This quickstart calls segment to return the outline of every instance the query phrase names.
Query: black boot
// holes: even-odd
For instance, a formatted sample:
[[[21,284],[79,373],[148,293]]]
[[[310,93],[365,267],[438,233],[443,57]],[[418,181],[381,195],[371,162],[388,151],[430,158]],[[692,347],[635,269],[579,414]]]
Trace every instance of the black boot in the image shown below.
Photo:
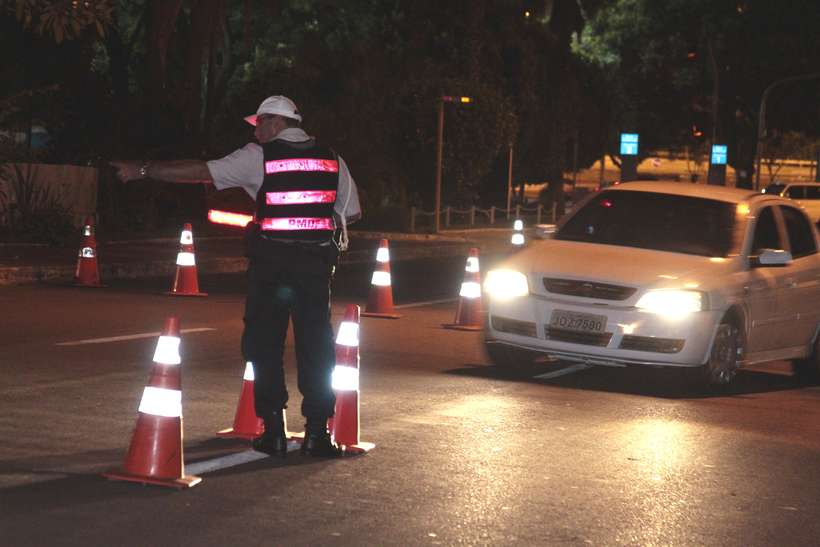
[[[313,419],[309,418],[305,427],[305,435],[301,450],[301,454],[322,458],[335,458],[341,456],[341,450],[337,445],[332,442],[326,427],[327,418],[321,419]]]
[[[259,437],[253,439],[252,444],[253,449],[257,451],[266,453],[273,456],[285,457],[287,453],[287,440],[285,434],[284,420],[282,412],[274,412],[269,416],[263,418],[264,422],[264,433]]]

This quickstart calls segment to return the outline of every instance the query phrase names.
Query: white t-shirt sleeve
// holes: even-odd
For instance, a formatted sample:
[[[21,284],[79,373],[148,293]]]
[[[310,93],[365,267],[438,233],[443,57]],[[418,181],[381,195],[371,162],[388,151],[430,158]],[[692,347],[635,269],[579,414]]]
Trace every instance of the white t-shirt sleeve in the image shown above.
[[[264,177],[262,165],[264,160],[263,152],[261,146],[256,143],[250,143],[245,146],[220,159],[208,161],[207,165],[217,190],[235,187],[241,187],[248,193],[251,198],[255,199]]]
[[[339,155],[339,185],[337,198],[334,207],[335,213],[345,218],[348,224],[354,222],[361,217],[361,207],[359,201],[357,188],[354,180],[344,160]]]

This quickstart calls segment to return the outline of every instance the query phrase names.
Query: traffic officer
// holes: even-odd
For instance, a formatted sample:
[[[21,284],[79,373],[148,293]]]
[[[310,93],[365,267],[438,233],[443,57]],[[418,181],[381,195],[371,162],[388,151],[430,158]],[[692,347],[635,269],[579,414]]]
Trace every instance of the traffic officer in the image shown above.
[[[287,451],[283,411],[288,401],[283,365],[283,355],[289,319],[293,321],[299,389],[303,396],[301,411],[306,420],[302,453],[320,457],[336,457],[341,452],[331,440],[325,424],[334,413],[335,399],[331,384],[335,353],[330,314],[330,283],[340,251],[347,249],[347,225],[361,217],[356,185],[343,159],[300,128],[302,117],[293,101],[283,96],[271,96],[264,100],[254,114],[244,119],[253,126],[256,140],[220,159],[205,162],[196,160],[141,162],[113,162],[122,181],[148,179],[177,183],[212,183],[218,190],[241,186],[256,202],[255,220],[247,227],[248,283],[241,351],[245,359],[254,365],[255,412],[264,422],[265,432],[252,443],[256,450],[284,457]]]

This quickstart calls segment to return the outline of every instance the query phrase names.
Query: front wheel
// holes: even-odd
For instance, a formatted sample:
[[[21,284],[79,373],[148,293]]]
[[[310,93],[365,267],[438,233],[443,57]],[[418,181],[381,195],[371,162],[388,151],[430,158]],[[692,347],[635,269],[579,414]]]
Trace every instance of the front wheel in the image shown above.
[[[703,383],[710,386],[719,385],[725,386],[730,384],[736,375],[740,360],[743,354],[743,343],[740,331],[736,324],[730,320],[723,320],[719,326],[712,347],[709,359],[702,368],[701,372]]]

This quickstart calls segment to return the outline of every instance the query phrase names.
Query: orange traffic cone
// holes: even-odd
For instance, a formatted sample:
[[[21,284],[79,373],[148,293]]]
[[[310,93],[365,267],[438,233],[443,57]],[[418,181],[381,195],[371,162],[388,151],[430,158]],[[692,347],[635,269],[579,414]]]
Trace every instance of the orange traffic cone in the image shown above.
[[[104,473],[103,476],[113,480],[120,480],[180,488],[192,487],[200,482],[202,478],[184,475],[183,436],[181,394],[179,318],[170,316],[166,320],[154,354],[154,365],[148,384],[144,390],[138,412],[138,418],[127,455],[121,470]]]
[[[216,435],[248,439],[252,439],[261,435],[264,430],[264,424],[262,419],[256,416],[254,405],[254,374],[252,362],[246,362],[242,388],[232,428],[222,429]]]
[[[361,316],[396,319],[402,316],[394,311],[393,304],[388,243],[388,239],[381,239],[376,259],[377,263],[371,281],[371,287],[365,312],[361,313]]]
[[[478,254],[478,248],[471,248],[466,263],[464,279],[461,285],[459,302],[454,321],[450,324],[444,324],[443,327],[453,329],[474,331],[483,329],[481,298],[481,281]]]
[[[205,296],[208,294],[199,291],[191,223],[185,223],[180,238],[180,249],[177,256],[177,267],[171,291],[165,294],[184,296]]]
[[[96,241],[94,233],[94,224],[93,217],[88,216],[85,220],[82,233],[83,239],[79,250],[77,263],[74,278],[74,285],[84,287],[93,287],[97,288],[105,286],[100,281],[97,256]]]
[[[333,388],[336,396],[335,415],[329,423],[329,429],[334,440],[346,453],[357,454],[366,452],[374,448],[376,444],[360,441],[359,404],[359,319],[360,311],[358,305],[348,305],[336,339],[336,363],[332,376]]]

